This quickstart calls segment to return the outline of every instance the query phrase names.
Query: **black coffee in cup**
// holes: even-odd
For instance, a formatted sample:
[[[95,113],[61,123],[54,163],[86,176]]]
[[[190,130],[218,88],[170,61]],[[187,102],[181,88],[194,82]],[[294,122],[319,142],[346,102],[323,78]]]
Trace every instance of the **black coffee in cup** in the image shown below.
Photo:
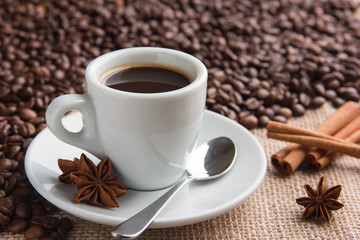
[[[142,65],[132,66],[122,66],[116,67],[104,73],[101,82],[105,85],[111,88],[123,91],[138,93],[155,93],[166,92],[176,90],[189,85],[191,81],[189,77],[179,71],[165,67],[161,66],[140,66]]]

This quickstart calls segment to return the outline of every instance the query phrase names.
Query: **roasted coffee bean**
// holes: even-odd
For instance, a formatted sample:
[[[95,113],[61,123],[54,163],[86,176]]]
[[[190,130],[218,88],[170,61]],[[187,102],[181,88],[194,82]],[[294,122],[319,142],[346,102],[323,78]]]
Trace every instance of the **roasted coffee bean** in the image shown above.
[[[11,170],[12,166],[12,160],[11,160],[7,158],[2,158],[4,159],[0,159],[0,170]]]
[[[261,105],[261,102],[256,99],[257,98],[252,97],[248,99],[244,102],[246,108],[249,110],[254,110],[258,109]]]
[[[29,86],[27,86],[27,87],[19,89],[16,94],[22,99],[20,100],[27,101],[31,99],[31,98],[34,94],[34,89]],[[26,80],[24,78],[23,83],[24,84]]]
[[[15,211],[15,216],[19,217],[20,218],[27,219],[31,217],[32,213],[30,206],[26,203],[19,203],[17,204],[16,205],[15,209],[14,213]]]
[[[298,103],[294,103],[291,107],[292,111],[295,117],[296,116],[300,116],[304,114],[305,113],[305,109],[304,106]]]
[[[29,122],[25,122],[25,123],[20,125],[19,128],[19,132],[21,136],[26,137],[31,137],[36,131],[36,129],[34,125]]]
[[[7,216],[11,216],[13,213],[15,206],[15,202],[13,197],[11,196],[7,196],[9,197],[0,198],[0,212]]]
[[[30,223],[34,225],[43,227],[47,231],[48,235],[48,237],[51,237],[55,239],[65,239],[69,231],[73,230],[73,226],[71,220],[65,217],[60,219],[56,217],[46,216],[32,216]]]
[[[257,127],[258,123],[258,118],[257,120],[256,116],[250,114],[250,115],[244,117],[240,117],[239,120],[240,124],[244,126],[245,128],[252,129]]]
[[[258,99],[265,99],[269,97],[270,96],[270,92],[267,89],[263,88],[259,88],[256,92],[255,94]]]
[[[32,125],[37,126],[45,122],[45,120],[43,116],[38,116],[29,120],[29,123],[34,124]]]
[[[309,107],[311,103],[311,97],[305,93],[300,93],[299,98],[299,102],[305,107]]]
[[[48,231],[53,230],[59,226],[60,222],[58,218],[57,217],[45,216],[42,219],[42,226],[44,226]]]
[[[10,216],[5,214],[1,212],[0,213],[0,226],[4,226],[8,225],[11,221],[11,220]]]
[[[265,108],[264,111],[264,115],[265,115],[271,119],[272,118],[275,116],[275,112],[274,109],[270,108]]]
[[[207,92],[207,97],[210,98],[215,98],[217,94],[217,91],[215,87],[212,87],[208,89]]]
[[[30,145],[33,139],[34,138],[28,138],[25,140],[24,141],[21,147],[22,147],[23,151],[26,151]]]
[[[27,239],[38,239],[47,235],[47,232],[45,228],[41,226],[37,225],[35,225],[27,229],[25,233],[24,232],[24,237]]]
[[[282,116],[283,116],[288,119],[288,118],[292,117],[292,113],[291,109],[285,107],[281,107],[277,112],[277,114],[278,114]]]
[[[10,222],[7,226],[7,229],[9,232],[16,233],[24,232],[27,228],[29,223],[28,224],[28,220],[19,218],[20,219],[15,219]]]
[[[29,120],[37,117],[37,113],[34,110],[26,108],[23,108],[19,111],[19,115],[22,120]]]
[[[268,116],[264,115],[263,115],[259,117],[258,120],[258,126],[261,127],[266,127],[270,119]]]
[[[13,175],[13,173],[9,171],[5,170],[1,170],[0,172],[0,176],[4,178],[4,179],[8,179],[9,177]]]
[[[335,90],[341,86],[341,82],[337,79],[333,79],[326,83],[327,88]]]
[[[311,101],[311,102],[310,106],[314,108],[320,107],[321,106],[326,102],[325,98],[324,98],[320,96],[318,96],[314,97]]]
[[[22,136],[18,135],[12,135],[8,137],[7,139],[7,143],[9,146],[18,145],[16,146],[21,146],[22,142],[23,144],[24,138]]]
[[[36,132],[33,134],[36,135],[46,128],[47,127],[46,123],[41,123],[43,124],[39,124],[36,129]]]
[[[272,120],[280,122],[285,123],[287,122],[287,118],[285,116],[281,115],[277,115],[275,116],[274,116]]]
[[[315,91],[315,93],[320,94],[322,96],[324,96],[326,91],[326,89],[324,85],[322,85],[324,84],[320,82],[316,82],[313,86],[313,87]]]
[[[1,111],[0,115],[3,116],[10,116],[16,113],[17,109],[17,107],[15,103],[10,103],[5,105],[5,109]]]
[[[13,175],[9,176],[9,177],[5,179],[5,183],[3,188],[6,193],[9,193],[16,187],[17,183],[17,177],[14,175]]]
[[[334,90],[330,89],[328,89],[327,91],[326,89],[324,96],[329,99],[331,100],[332,99],[336,98],[337,96],[336,92]]]
[[[15,158],[16,155],[20,152],[21,148],[21,146],[15,145],[11,146],[9,146],[8,150],[9,148],[9,150],[7,154],[8,158],[12,159]]]
[[[339,97],[336,97],[332,99],[332,102],[334,106],[339,107],[345,103],[345,100]]]

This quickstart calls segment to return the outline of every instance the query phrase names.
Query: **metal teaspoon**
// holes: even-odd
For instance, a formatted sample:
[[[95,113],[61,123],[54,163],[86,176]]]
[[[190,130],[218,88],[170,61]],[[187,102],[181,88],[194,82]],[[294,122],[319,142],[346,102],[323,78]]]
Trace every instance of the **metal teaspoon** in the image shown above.
[[[236,147],[232,140],[226,137],[218,137],[203,144],[196,148],[192,155],[187,168],[188,176],[184,179],[176,184],[174,186],[158,199],[147,207],[132,217],[112,229],[110,232],[113,237],[136,238],[152,223],[155,218],[161,211],[169,200],[174,196],[176,192],[186,184],[194,180],[210,180],[221,176],[228,172],[233,165],[236,154]]]

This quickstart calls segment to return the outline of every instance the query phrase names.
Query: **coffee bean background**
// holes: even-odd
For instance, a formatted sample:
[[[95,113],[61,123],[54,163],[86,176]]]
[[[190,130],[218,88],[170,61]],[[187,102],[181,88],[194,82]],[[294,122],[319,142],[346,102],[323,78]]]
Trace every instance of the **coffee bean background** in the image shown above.
[[[208,67],[209,75],[206,105],[208,109],[229,117],[250,129],[265,126],[270,119],[285,123],[289,118],[303,115],[307,109],[320,107],[326,101],[338,107],[348,100],[358,101],[360,88],[360,23],[356,17],[358,6],[357,1],[339,0],[240,0],[215,0],[211,1],[193,0],[128,0],[70,0],[66,1],[34,0],[30,1],[10,0],[0,0],[0,223],[2,231],[24,234],[25,238],[63,239],[72,228],[71,220],[67,219],[53,219],[54,207],[36,193],[28,181],[24,172],[24,156],[27,148],[36,134],[46,127],[44,113],[51,100],[60,95],[70,93],[85,93],[84,74],[86,65],[97,56],[118,49],[137,46],[156,46],[177,49],[198,57]]]

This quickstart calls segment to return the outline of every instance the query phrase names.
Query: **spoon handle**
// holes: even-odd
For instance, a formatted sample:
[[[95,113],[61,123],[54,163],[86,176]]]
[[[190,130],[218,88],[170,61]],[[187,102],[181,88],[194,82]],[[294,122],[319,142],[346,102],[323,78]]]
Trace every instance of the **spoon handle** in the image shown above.
[[[189,176],[176,184],[159,198],[141,211],[135,215],[112,229],[110,232],[113,237],[135,238],[141,234],[152,222],[155,218],[161,211],[169,200],[187,183],[194,179],[190,176]]]

